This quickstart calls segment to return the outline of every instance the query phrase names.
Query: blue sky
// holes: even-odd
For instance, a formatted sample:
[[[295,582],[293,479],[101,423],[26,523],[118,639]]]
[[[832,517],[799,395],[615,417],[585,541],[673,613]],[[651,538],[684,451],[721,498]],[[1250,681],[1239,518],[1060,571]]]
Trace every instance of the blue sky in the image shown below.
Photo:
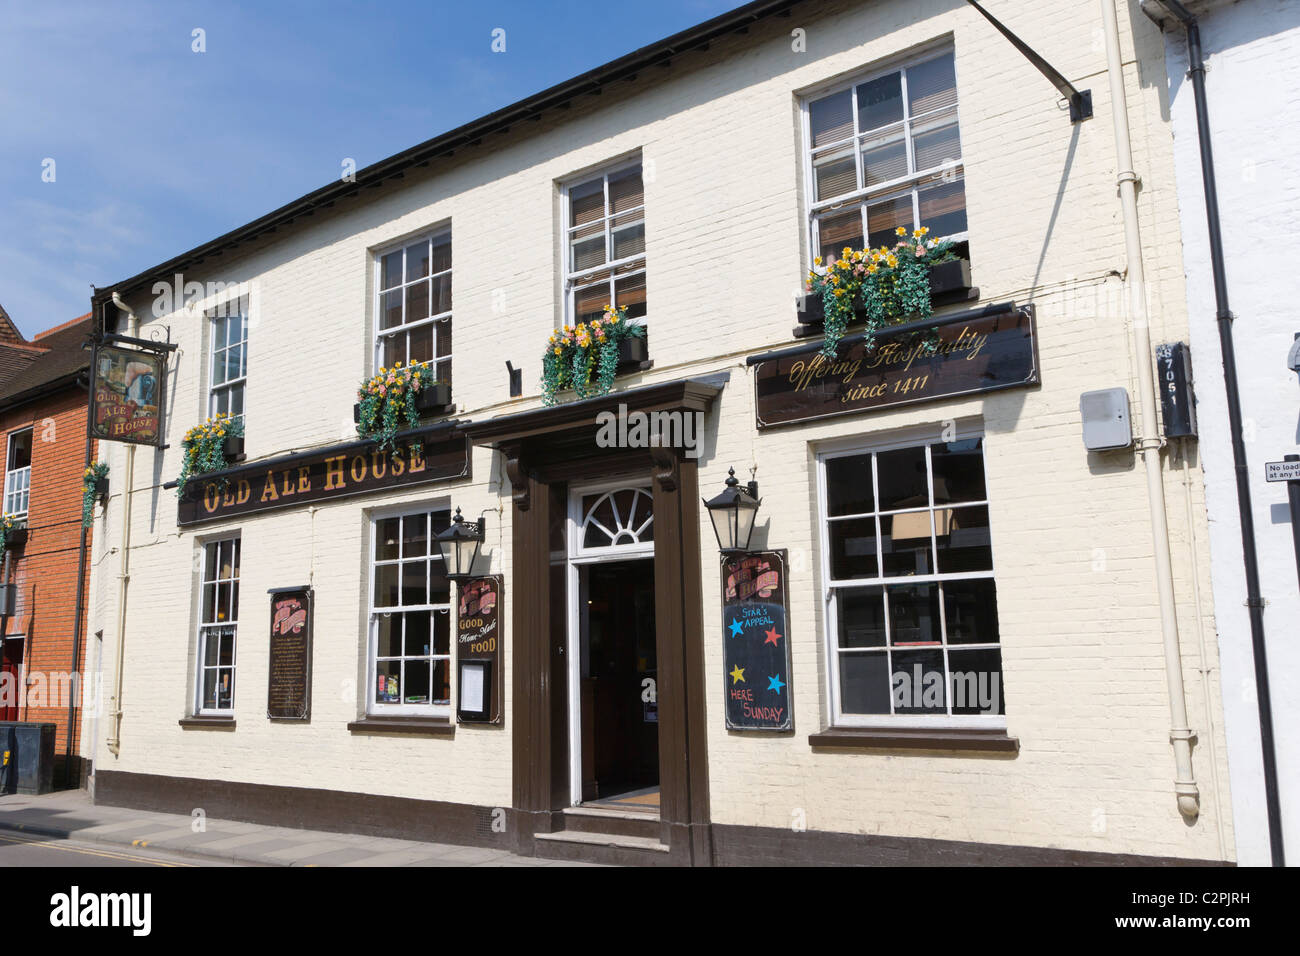
[[[88,311],[91,283],[103,286],[138,273],[339,177],[345,156],[355,159],[358,168],[734,7],[743,0],[657,0],[653,4],[567,0],[460,3],[395,0],[380,3],[294,0],[251,2],[80,2],[0,0],[0,302],[27,337]],[[492,30],[505,29],[506,52],[491,52]],[[193,30],[203,29],[206,52],[193,52]],[[53,182],[43,179],[53,159]]]

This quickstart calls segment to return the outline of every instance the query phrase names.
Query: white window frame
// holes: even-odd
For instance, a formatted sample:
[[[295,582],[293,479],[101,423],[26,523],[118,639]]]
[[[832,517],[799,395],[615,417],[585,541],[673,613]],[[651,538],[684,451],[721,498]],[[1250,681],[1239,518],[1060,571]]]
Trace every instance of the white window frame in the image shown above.
[[[209,324],[208,402],[207,417],[211,418],[218,414],[217,406],[219,394],[224,392],[232,396],[237,388],[242,398],[241,404],[242,410],[238,416],[247,426],[248,402],[247,388],[248,376],[248,352],[250,315],[248,296],[238,296],[208,309],[204,313]],[[217,383],[217,356],[224,357],[236,344],[242,351],[242,375]],[[233,344],[229,338],[229,324],[225,325],[226,335],[224,343],[217,343],[217,332],[219,320],[228,318],[236,313],[241,319],[241,338]],[[228,399],[227,408],[232,407]]]
[[[367,689],[365,693],[365,712],[368,716],[413,715],[450,718],[456,693],[454,652],[456,629],[452,613],[455,594],[455,585],[449,586],[447,603],[435,603],[376,608],[375,597],[377,564],[401,564],[404,558],[400,536],[398,558],[377,561],[377,546],[380,522],[423,512],[429,522],[429,555],[440,564],[443,560],[432,530],[430,515],[443,510],[450,516],[450,504],[446,502],[411,502],[372,511],[369,515],[370,546],[367,567]],[[381,703],[377,700],[378,652],[379,614],[421,612],[448,614],[448,649],[446,654],[436,654],[435,628],[431,620],[429,661],[434,662],[444,659],[447,663],[449,698],[446,704]],[[400,659],[424,659],[424,655],[406,655],[404,646]],[[430,582],[426,569],[426,588]],[[399,696],[405,691],[399,684]]]
[[[875,714],[844,714],[841,707],[839,630],[837,590],[842,589],[980,579],[996,580],[996,558],[991,541],[992,567],[986,571],[884,576],[882,554],[877,549],[878,575],[873,578],[854,578],[836,582],[831,577],[830,544],[826,463],[834,459],[987,437],[980,423],[958,423],[951,437],[941,437],[943,426],[938,424],[873,438],[861,436],[824,443],[816,449],[817,517],[822,579],[824,583],[823,639],[826,652],[825,678],[832,727],[895,728],[962,728],[1005,729],[1006,714],[979,715]],[[939,626],[943,635],[944,679],[950,683],[945,601],[939,596]],[[930,513],[952,506],[934,504],[932,500],[925,508],[890,509],[890,514],[907,512]],[[985,499],[961,502],[955,507],[989,506],[987,467],[985,471]],[[996,644],[963,644],[961,649],[1005,648],[1000,636]],[[927,483],[933,498],[932,454],[926,452]],[[998,691],[1005,711],[1005,659]],[[873,456],[873,496],[879,485],[877,463]],[[889,613],[885,606],[886,648],[889,644]],[[935,546],[935,527],[931,520],[931,554]],[[840,515],[835,520],[848,520],[855,516]],[[880,515],[878,497],[873,515]],[[893,709],[893,687],[891,674],[890,697]],[[987,446],[982,450],[987,463]]]
[[[194,701],[194,713],[199,716],[232,716],[234,712],[234,698],[237,688],[238,642],[238,593],[235,597],[232,620],[207,622],[203,619],[206,587],[216,584],[219,595],[221,583],[238,586],[241,582],[240,574],[232,567],[233,577],[222,579],[219,555],[217,565],[217,578],[210,580],[206,578],[208,549],[234,544],[240,552],[238,566],[242,569],[243,553],[241,533],[235,532],[199,541],[199,581],[196,638],[196,677]],[[230,707],[206,707],[204,701],[205,673],[209,670],[230,670]],[[205,661],[209,632],[232,629],[234,646],[230,665],[217,664],[208,666]]]
[[[825,200],[817,200],[810,113],[811,103],[847,90],[852,90],[854,134],[836,144],[827,144],[818,148],[823,151],[845,143],[853,143],[857,181],[862,181],[862,149],[856,143],[864,134],[858,130],[857,86],[894,73],[902,73],[901,90],[904,113],[902,124],[909,168],[915,167],[915,159],[906,70],[947,54],[954,55],[954,77],[957,77],[955,51],[951,42],[930,46],[884,66],[854,74],[850,77],[807,90],[800,97],[800,117],[802,133],[801,160],[803,169],[809,244],[809,265],[820,255],[819,216],[838,207],[859,204],[863,217],[870,200],[879,200],[910,192],[912,197],[913,228],[920,220],[918,187],[933,181],[942,181],[942,175],[950,174],[965,180],[964,159],[958,158],[954,163],[919,170],[883,183],[865,187]],[[955,243],[969,239],[969,229],[949,235],[927,237],[934,240],[945,239]],[[956,107],[958,136],[962,128],[960,90],[958,77],[958,90]],[[865,217],[863,223],[863,242],[870,242]]]
[[[30,511],[31,465],[11,469],[9,465],[12,458],[14,440],[24,434],[32,435],[29,444],[29,452],[34,455],[34,427],[13,430],[8,436],[6,447],[6,465],[3,510],[5,516],[17,519],[25,519]],[[11,503],[21,500],[22,508],[11,508]]]
[[[645,247],[640,253],[617,260],[613,259],[613,232],[610,221],[616,217],[609,215],[609,178],[634,167],[641,168],[643,199],[641,206],[619,212],[618,217],[640,210],[643,233],[645,228],[645,172],[643,158],[638,154],[569,178],[561,183],[562,206],[561,215],[561,243],[564,308],[564,326],[576,324],[575,294],[578,289],[594,286],[595,282],[583,285],[583,279],[606,270],[611,271],[607,283],[609,291],[608,303],[615,303],[615,281],[638,275],[647,276],[647,316],[629,320],[632,324],[643,325],[649,317],[647,257]],[[606,214],[602,216],[606,246],[606,261],[600,265],[575,272],[572,268],[572,251],[569,237],[575,230],[590,227],[591,222],[579,227],[571,227],[571,205],[570,196],[572,191],[599,178],[603,180],[603,190]],[[640,262],[640,268],[618,273],[619,269]]]
[[[377,247],[373,250],[373,331],[371,353],[373,374],[378,374],[380,367],[389,367],[394,363],[384,355],[386,339],[445,321],[451,325],[451,351],[444,355],[438,352],[437,332],[433,337],[433,356],[427,364],[437,378],[438,366],[444,361],[453,364],[455,347],[453,314],[455,310],[454,285],[454,240],[450,223],[445,224]],[[430,282],[443,276],[452,277],[452,308],[410,323],[405,322],[406,288],[417,282]],[[435,272],[430,261],[430,275],[414,280],[406,280],[406,248],[420,242],[431,243],[445,237],[451,250],[452,264],[446,270]],[[383,296],[392,291],[401,291],[403,321],[396,326],[386,329],[382,328]],[[383,289],[383,258],[399,250],[402,254],[402,283],[389,289]],[[400,360],[405,367],[408,358],[405,353]]]

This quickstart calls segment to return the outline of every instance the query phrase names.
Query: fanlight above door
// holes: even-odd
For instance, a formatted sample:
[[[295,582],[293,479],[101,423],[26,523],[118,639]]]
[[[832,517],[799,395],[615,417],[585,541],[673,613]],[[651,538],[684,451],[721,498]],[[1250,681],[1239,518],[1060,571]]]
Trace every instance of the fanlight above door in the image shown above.
[[[639,488],[621,488],[602,493],[584,495],[582,500],[580,541],[584,550],[617,547],[632,547],[653,542],[653,498],[646,490]]]

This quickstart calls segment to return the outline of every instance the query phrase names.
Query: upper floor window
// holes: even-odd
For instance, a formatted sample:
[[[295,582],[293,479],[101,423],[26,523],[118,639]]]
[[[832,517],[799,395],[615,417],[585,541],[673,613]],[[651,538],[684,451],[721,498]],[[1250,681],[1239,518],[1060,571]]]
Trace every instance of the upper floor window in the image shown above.
[[[370,687],[367,710],[372,713],[420,713],[428,715],[450,715],[450,586],[435,537],[449,526],[450,514],[446,509],[434,511],[416,511],[378,518],[372,524],[373,554],[371,565],[370,652]]]
[[[807,100],[805,114],[806,166],[810,191],[811,255],[837,259],[843,247],[894,245],[896,227],[928,226],[932,238],[964,238],[967,226],[953,53],[949,51],[888,72],[856,80],[850,85]]]
[[[638,160],[566,186],[565,268],[566,324],[577,324],[599,318],[609,303],[624,308],[629,319],[640,319],[646,315],[645,207],[641,164]]]
[[[14,517],[25,517],[29,509],[31,462],[34,431],[31,428],[11,433],[8,440],[6,472],[4,490],[4,515]]]
[[[248,327],[247,312],[241,301],[221,306],[215,313],[210,314],[211,332],[211,367],[208,416],[227,415],[240,418],[244,415],[248,362]]]
[[[228,714],[232,712],[235,677],[235,657],[239,610],[239,587],[241,543],[238,537],[204,543],[200,591],[200,607],[197,647],[198,668],[196,714]]]
[[[375,352],[376,368],[426,363],[431,365],[436,381],[451,384],[452,318],[451,232],[441,231],[407,243],[403,247],[381,254],[378,264]]]
[[[1005,713],[999,629],[981,435],[957,436],[955,441],[828,452],[819,458],[823,536],[823,573],[830,592],[827,641],[834,721],[845,726],[903,720],[956,724],[997,720]]]

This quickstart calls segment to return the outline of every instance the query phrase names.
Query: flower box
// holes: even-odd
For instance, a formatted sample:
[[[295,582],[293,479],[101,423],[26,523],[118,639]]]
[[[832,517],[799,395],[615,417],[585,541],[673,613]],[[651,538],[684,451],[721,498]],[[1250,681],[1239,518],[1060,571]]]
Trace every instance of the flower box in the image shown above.
[[[618,369],[619,373],[640,370],[648,361],[648,339],[644,337],[629,337],[619,340]]]
[[[978,298],[978,289],[971,285],[971,269],[969,259],[958,258],[939,263],[931,267],[930,282],[932,304],[937,307]],[[797,320],[801,326],[821,326],[824,322],[824,304],[821,296],[814,293],[807,293],[798,300]],[[859,295],[855,299],[855,312],[860,320],[865,313]],[[814,335],[816,330],[796,330],[796,335]]]
[[[227,461],[243,461],[245,458],[245,441],[243,436],[228,435],[223,442],[223,454]]]
[[[448,383],[435,383],[422,389],[415,395],[414,404],[421,417],[426,417],[446,413],[452,404],[451,387]],[[360,423],[360,403],[354,403],[354,422]]]
[[[6,547],[12,550],[21,548],[28,542],[29,530],[25,527],[20,527],[12,530],[9,534],[6,543]]]

